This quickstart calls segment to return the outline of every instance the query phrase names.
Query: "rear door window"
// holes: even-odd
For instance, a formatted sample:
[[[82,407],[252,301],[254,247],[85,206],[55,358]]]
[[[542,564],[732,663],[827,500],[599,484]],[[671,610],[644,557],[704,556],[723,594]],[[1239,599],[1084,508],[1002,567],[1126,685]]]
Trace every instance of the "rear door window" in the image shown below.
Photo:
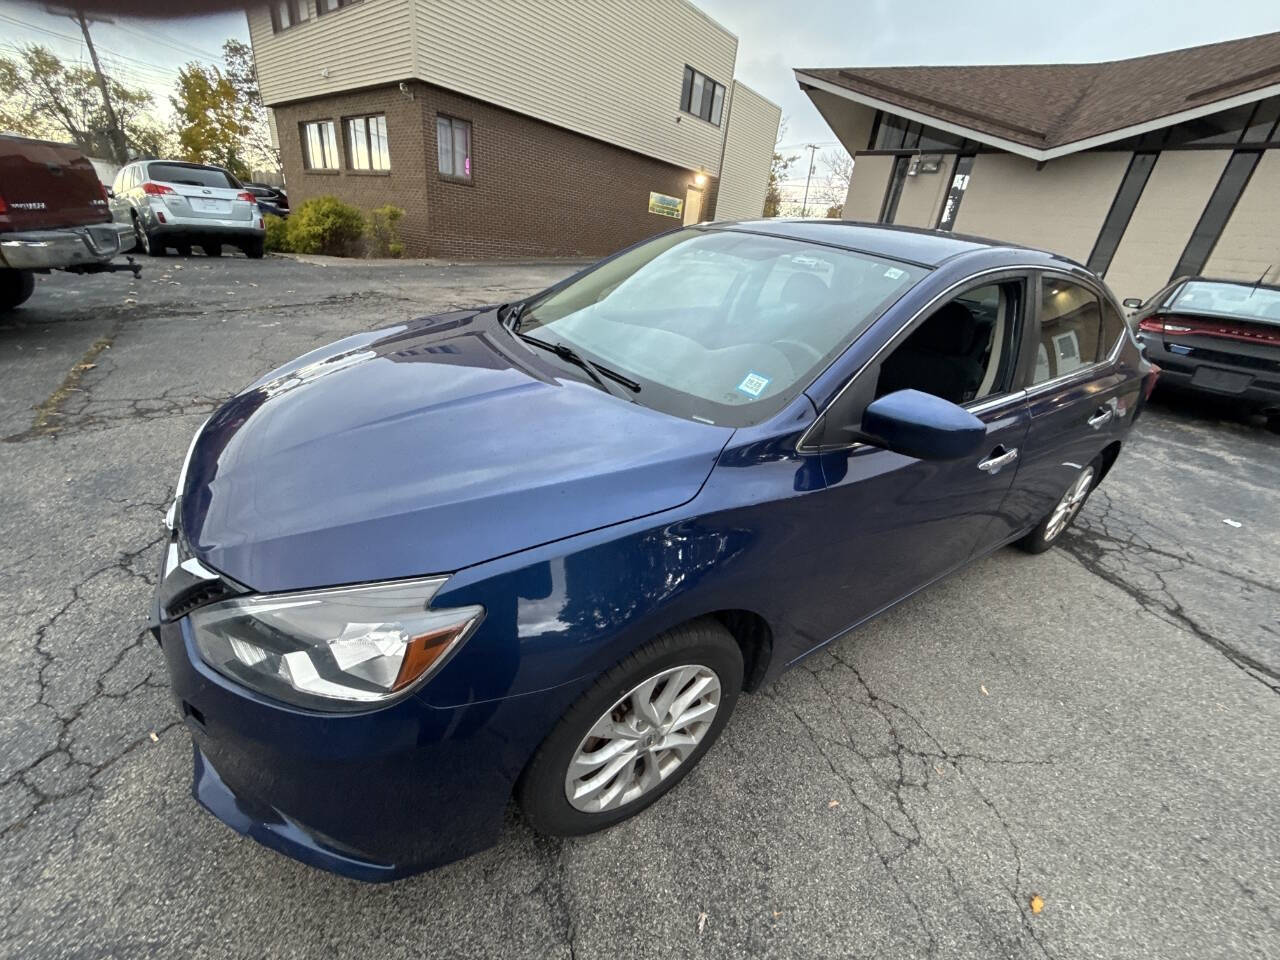
[[[1039,337],[1031,382],[1032,386],[1065,376],[1098,360],[1101,347],[1102,312],[1099,298],[1083,285],[1051,275],[1044,275],[1040,280]]]

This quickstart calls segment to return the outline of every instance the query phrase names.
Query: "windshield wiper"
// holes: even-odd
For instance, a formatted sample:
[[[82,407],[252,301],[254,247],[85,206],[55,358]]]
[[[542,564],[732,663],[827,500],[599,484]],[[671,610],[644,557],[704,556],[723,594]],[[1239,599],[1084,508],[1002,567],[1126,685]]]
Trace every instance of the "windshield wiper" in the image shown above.
[[[623,374],[586,359],[566,344],[550,342],[528,334],[517,334],[523,341],[546,350],[564,360],[580,367],[600,386],[608,392],[601,377],[606,377],[634,392],[638,392],[642,389],[639,383]]]
[[[499,307],[498,314],[499,321],[505,325],[513,334],[517,329],[527,301],[506,303]]]

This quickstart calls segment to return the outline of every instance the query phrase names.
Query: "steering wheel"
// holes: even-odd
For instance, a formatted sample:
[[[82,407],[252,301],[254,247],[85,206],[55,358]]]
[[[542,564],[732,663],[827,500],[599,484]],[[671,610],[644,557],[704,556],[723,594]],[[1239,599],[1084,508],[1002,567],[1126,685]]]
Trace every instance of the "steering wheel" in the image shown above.
[[[780,339],[772,342],[774,346],[782,352],[797,374],[811,367],[824,359],[824,355],[811,345],[802,341],[791,339]]]

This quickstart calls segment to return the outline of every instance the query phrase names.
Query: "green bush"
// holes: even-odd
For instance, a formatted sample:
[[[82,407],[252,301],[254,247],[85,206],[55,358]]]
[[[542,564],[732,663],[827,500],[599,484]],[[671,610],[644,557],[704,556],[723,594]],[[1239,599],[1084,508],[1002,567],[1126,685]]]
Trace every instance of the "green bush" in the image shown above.
[[[274,215],[265,215],[265,247],[267,251],[288,252],[292,249],[289,244],[287,221]]]
[[[403,252],[403,246],[399,239],[397,223],[403,218],[405,211],[401,208],[391,205],[386,205],[375,209],[369,213],[367,230],[366,255],[370,257],[400,257]]]
[[[307,200],[287,220],[287,240],[290,250],[296,253],[350,256],[355,254],[365,229],[364,218],[358,209],[332,196],[319,196]]]

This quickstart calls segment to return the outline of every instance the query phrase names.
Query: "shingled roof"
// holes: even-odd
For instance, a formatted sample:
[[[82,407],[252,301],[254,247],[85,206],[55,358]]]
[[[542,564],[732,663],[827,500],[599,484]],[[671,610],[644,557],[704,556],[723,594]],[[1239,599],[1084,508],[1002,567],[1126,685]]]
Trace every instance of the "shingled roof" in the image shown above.
[[[1132,128],[1166,119],[1172,123],[1280,92],[1280,36],[1280,32],[1123,60],[1083,64],[891,67],[795,70],[800,85],[820,88],[876,107],[899,108],[958,129],[976,139],[1044,160],[1093,145],[1095,138],[1118,139],[1129,134]]]

